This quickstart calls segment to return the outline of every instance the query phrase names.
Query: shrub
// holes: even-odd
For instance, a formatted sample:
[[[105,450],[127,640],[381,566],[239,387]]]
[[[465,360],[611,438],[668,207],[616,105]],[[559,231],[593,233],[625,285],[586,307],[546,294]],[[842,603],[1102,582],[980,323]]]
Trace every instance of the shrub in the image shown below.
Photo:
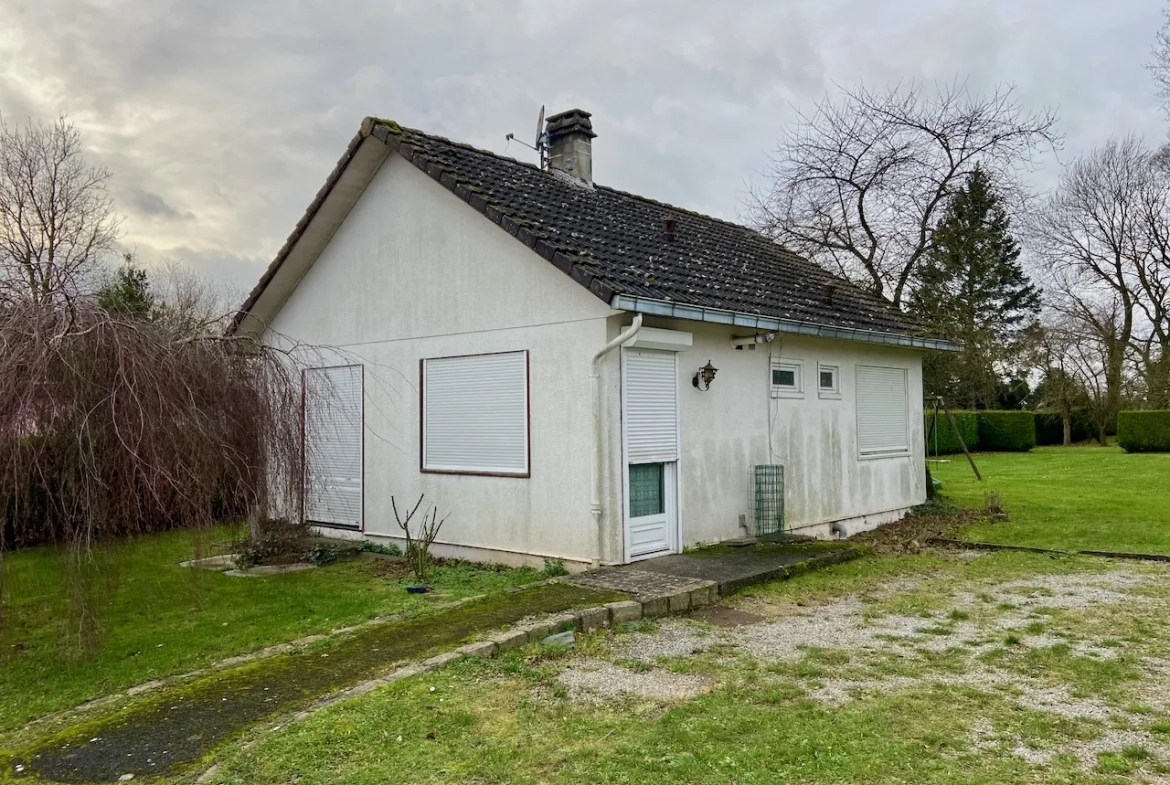
[[[1128,452],[1170,452],[1170,410],[1151,410],[1147,411],[1123,411],[1118,414],[1118,441],[1120,446]]]
[[[927,454],[934,455],[937,447],[937,455],[961,453],[962,448],[944,411],[940,410],[935,425],[935,433],[931,433],[931,424],[935,417],[933,409],[926,413],[924,433],[928,434]],[[977,413],[972,411],[952,411],[955,423],[969,451],[978,450],[980,440]]]
[[[1035,413],[1028,411],[986,410],[978,413],[979,442],[982,449],[990,451],[1030,451],[1036,444]]]
[[[546,558],[543,565],[542,574],[547,578],[558,577],[568,575],[568,571],[565,566],[565,561],[562,559],[550,559]]]
[[[1034,415],[1036,432],[1036,443],[1040,445],[1063,445],[1063,422],[1061,414],[1055,411],[1036,411]],[[1073,410],[1071,425],[1071,441],[1076,442],[1085,441],[1096,437],[1096,431],[1088,412],[1082,409]]]
[[[370,552],[395,557],[402,557],[403,553],[401,549],[397,544],[391,543],[385,545],[368,540],[362,540],[358,548],[360,552]]]

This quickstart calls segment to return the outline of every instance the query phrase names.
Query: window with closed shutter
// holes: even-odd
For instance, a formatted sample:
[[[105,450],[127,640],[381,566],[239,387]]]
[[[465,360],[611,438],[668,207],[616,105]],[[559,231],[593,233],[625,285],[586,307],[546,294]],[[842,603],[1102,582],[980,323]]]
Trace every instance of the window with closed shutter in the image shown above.
[[[859,452],[862,457],[872,457],[904,455],[909,453],[909,417],[908,374],[906,369],[858,365],[857,370],[857,427]]]
[[[528,390],[528,352],[519,352],[427,359],[423,361],[422,466],[425,471],[525,476],[529,475]]]
[[[360,529],[362,521],[363,371],[361,366],[335,367],[305,369],[304,376],[305,519],[311,522]]]
[[[624,371],[625,421],[628,460],[629,464],[663,463],[677,461],[679,455],[677,373],[676,353],[650,350],[626,350]]]

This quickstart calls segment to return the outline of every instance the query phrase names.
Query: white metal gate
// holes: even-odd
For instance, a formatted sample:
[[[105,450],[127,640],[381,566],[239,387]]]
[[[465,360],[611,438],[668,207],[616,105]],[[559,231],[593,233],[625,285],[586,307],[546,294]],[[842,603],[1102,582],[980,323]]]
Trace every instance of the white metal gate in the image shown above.
[[[679,430],[678,382],[677,355],[673,352],[626,348],[623,352],[623,426],[625,457],[625,471],[623,481],[625,504],[625,539],[627,561],[678,551],[679,545],[678,488]]]
[[[304,374],[305,520],[317,523],[358,529],[362,527],[363,412],[363,366],[341,366],[337,367],[305,369]]]

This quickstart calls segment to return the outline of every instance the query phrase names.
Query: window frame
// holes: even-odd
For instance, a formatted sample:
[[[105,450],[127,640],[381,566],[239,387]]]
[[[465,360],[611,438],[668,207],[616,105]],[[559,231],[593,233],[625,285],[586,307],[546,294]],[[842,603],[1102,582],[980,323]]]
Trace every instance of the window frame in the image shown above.
[[[526,479],[531,477],[532,462],[531,435],[531,357],[529,349],[521,349],[423,358],[419,359],[419,471],[423,474],[433,474],[517,478]],[[466,359],[510,354],[523,354],[525,365],[524,381],[525,431],[524,437],[525,459],[525,467],[523,471],[502,471],[498,469],[481,469],[470,467],[442,467],[428,466],[426,420],[426,395],[427,363],[431,361]]]
[[[804,398],[804,385],[803,360],[783,358],[773,358],[769,365],[769,385],[772,398]],[[774,384],[774,375],[776,370],[790,370],[794,372],[795,384],[792,386]]]
[[[834,363],[818,363],[817,386],[818,392],[818,396],[823,399],[842,399],[841,389],[840,366]],[[821,386],[821,374],[831,371],[833,379],[833,385],[828,388]]]

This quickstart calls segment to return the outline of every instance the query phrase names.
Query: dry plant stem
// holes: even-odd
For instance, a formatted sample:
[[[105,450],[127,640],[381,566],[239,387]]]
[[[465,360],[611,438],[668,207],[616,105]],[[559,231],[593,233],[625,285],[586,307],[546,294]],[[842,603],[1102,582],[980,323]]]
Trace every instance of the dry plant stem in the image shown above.
[[[429,569],[432,559],[430,550],[447,518],[439,519],[437,506],[424,513],[417,533],[411,531],[411,522],[425,499],[425,495],[421,495],[413,507],[403,518],[398,511],[394,497],[391,498],[393,511],[399,527],[403,530],[406,543],[405,555],[417,581],[425,581],[429,575]]]

